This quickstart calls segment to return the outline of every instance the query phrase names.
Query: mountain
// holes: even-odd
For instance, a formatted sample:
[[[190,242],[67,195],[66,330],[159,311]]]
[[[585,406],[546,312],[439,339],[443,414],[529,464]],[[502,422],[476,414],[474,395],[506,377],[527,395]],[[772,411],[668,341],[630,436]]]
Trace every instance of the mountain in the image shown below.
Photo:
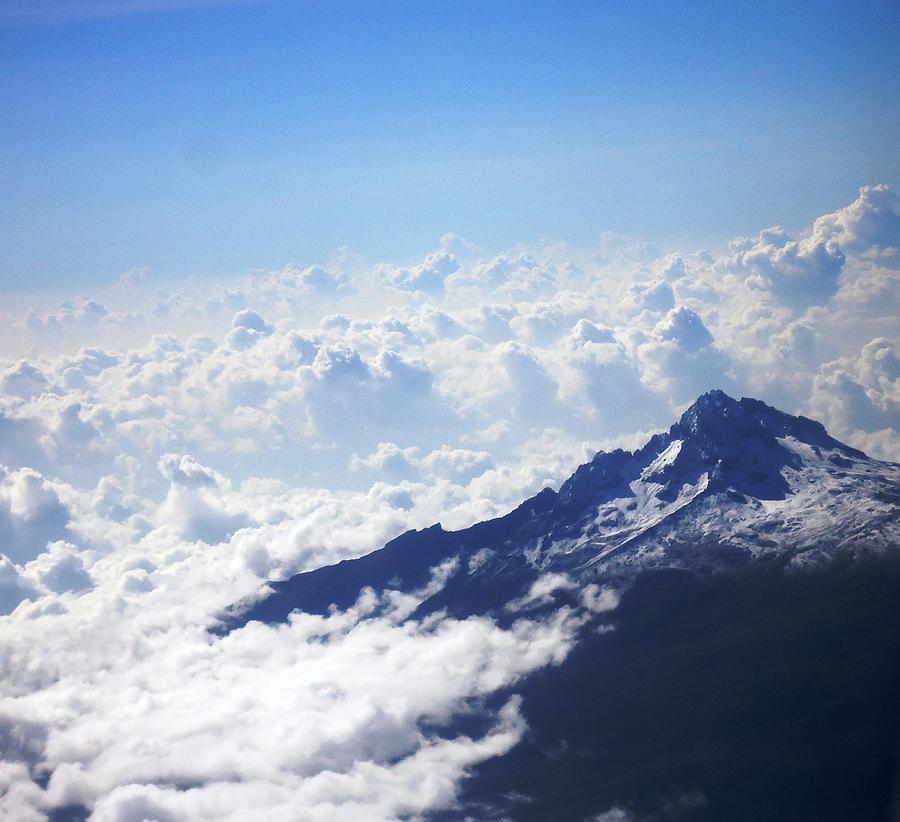
[[[317,613],[352,605],[366,586],[417,592],[419,604],[411,620],[439,611],[458,618],[485,614],[506,627],[525,614],[536,619],[566,605],[591,611],[590,618],[568,658],[485,700],[484,710],[496,709],[513,692],[519,695],[530,732],[509,754],[482,763],[465,782],[457,809],[433,819],[598,820],[885,820],[895,818],[900,713],[900,465],[875,460],[833,438],[814,420],[785,414],[759,401],[713,391],[700,397],[672,427],[635,452],[600,452],[554,491],[547,488],[505,516],[451,533],[437,526],[404,534],[369,555],[268,584],[259,597],[232,606],[214,630],[223,634],[254,620],[278,623],[296,609]],[[472,715],[445,732],[467,733]],[[432,573],[439,565],[444,572],[438,585]]]
[[[702,395],[666,433],[657,435],[633,454],[620,450],[601,452],[581,467],[556,491],[545,489],[507,515],[452,533],[439,526],[405,533],[372,554],[268,584],[266,597],[237,605],[223,617],[223,631],[255,619],[267,622],[283,621],[293,609],[326,614],[330,605],[351,606],[364,586],[414,591],[427,584],[431,569],[446,559],[456,559],[461,570],[422,608],[442,607],[455,614],[502,612],[510,600],[524,596],[540,576],[562,572],[582,586],[596,581],[623,585],[639,571],[670,568],[709,572],[777,560],[796,568],[824,565],[837,559],[884,555],[900,545],[900,465],[878,461],[830,437],[820,422],[783,413],[755,399],[734,400],[719,390]]]

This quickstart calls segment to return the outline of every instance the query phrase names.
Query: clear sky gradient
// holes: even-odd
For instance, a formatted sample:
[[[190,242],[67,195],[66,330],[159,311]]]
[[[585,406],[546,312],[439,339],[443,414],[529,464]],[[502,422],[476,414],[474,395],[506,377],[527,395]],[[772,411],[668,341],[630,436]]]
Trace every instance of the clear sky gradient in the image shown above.
[[[489,251],[546,236],[587,245],[606,229],[638,235],[662,245],[712,244],[780,221],[792,230],[852,200],[860,184],[900,183],[900,8],[897,3],[546,3],[100,2],[0,2],[0,289],[9,292],[110,283],[128,269],[145,265],[162,277],[173,278],[324,261],[340,245],[376,259],[413,260],[453,230]]]

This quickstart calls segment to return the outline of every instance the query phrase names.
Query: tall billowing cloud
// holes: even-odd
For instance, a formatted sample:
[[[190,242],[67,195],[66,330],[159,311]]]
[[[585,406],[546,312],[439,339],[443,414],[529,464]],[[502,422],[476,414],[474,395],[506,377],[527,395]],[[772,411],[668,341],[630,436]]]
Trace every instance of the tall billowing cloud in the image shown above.
[[[794,237],[778,226],[732,242],[719,254],[687,250],[657,257],[639,240],[604,235],[593,250],[543,243],[486,256],[451,234],[420,260],[371,264],[345,252],[326,265],[291,266],[233,281],[161,291],[143,271],[100,293],[3,317],[10,333],[0,368],[0,706],[0,817],[43,819],[52,807],[84,804],[96,820],[249,818],[255,809],[304,805],[311,819],[394,818],[452,806],[459,782],[472,764],[507,751],[526,730],[514,698],[469,738],[441,733],[453,716],[482,709],[486,695],[564,657],[589,613],[616,606],[599,590],[578,611],[562,607],[538,618],[526,606],[509,629],[486,619],[408,619],[416,600],[393,591],[367,591],[352,608],[323,617],[297,616],[281,628],[250,625],[222,639],[205,632],[220,608],[258,589],[263,581],[367,552],[407,529],[440,521],[449,529],[502,513],[544,485],[558,483],[597,448],[638,445],[705,389],[725,387],[822,420],[835,435],[882,458],[900,458],[900,220],[892,190],[876,185]],[[567,580],[545,579],[533,594],[550,605]],[[434,591],[462,569],[446,566],[433,569]]]

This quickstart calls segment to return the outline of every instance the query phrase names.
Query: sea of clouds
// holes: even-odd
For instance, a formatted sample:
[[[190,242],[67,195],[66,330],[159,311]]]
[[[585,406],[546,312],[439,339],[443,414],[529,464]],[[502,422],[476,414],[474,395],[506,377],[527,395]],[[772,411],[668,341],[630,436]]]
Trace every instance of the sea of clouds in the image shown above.
[[[516,699],[509,700],[482,736],[454,737],[438,730],[532,670],[562,661],[595,604],[559,609],[551,619],[522,618],[506,631],[486,618],[409,620],[416,603],[460,568],[436,568],[430,588],[414,594],[368,590],[353,608],[324,617],[297,615],[285,626],[250,625],[221,639],[206,632],[218,610],[271,580],[364,553],[413,526],[460,527],[507,511],[545,485],[556,485],[600,447],[637,447],[703,391],[718,387],[822,420],[831,433],[879,458],[900,460],[900,218],[891,189],[875,185],[795,238],[776,226],[721,250],[660,254],[635,238],[604,235],[592,250],[545,242],[489,257],[453,234],[413,265],[375,264],[343,250],[325,265],[254,273],[234,282],[193,281],[167,289],[141,268],[89,296],[10,307],[0,320],[0,622],[0,818],[43,819],[51,808],[83,804],[96,820],[395,819],[451,806],[468,767],[510,749],[526,730]]]

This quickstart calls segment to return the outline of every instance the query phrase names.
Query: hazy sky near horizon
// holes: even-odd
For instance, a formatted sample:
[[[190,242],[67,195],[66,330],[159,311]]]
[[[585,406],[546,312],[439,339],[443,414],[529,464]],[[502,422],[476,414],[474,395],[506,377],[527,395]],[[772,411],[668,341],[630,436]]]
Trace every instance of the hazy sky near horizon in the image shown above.
[[[413,261],[450,230],[490,252],[549,237],[587,246],[605,230],[637,235],[661,248],[712,246],[777,222],[794,231],[852,200],[861,184],[900,184],[900,11],[895,3],[584,3],[311,3],[160,0],[25,2],[0,1],[0,289],[8,293],[110,284],[128,269],[147,268],[163,279],[244,274],[250,269],[323,263],[343,246],[372,259]]]

